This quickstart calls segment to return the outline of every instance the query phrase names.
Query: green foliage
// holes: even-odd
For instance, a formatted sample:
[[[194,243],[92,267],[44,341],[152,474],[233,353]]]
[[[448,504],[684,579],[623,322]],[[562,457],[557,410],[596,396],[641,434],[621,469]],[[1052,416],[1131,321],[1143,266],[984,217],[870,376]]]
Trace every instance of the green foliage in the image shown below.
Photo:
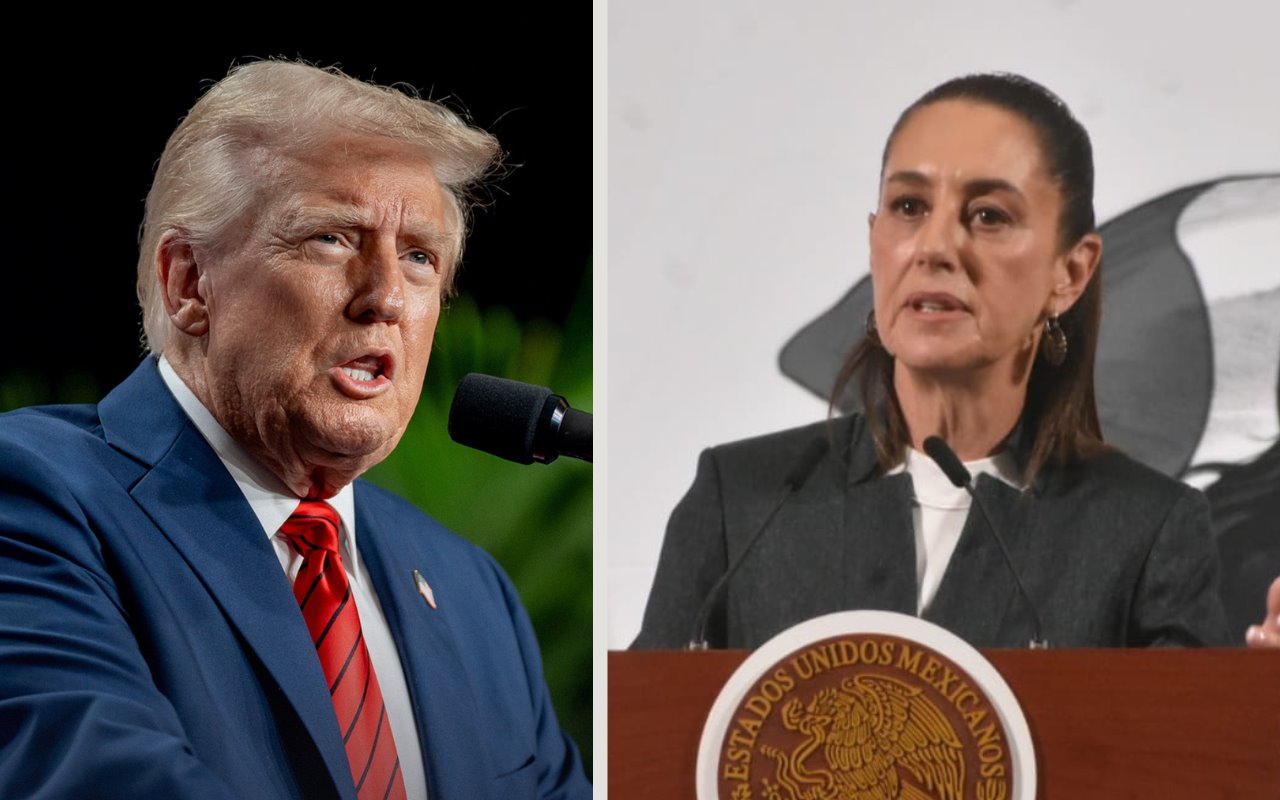
[[[103,394],[93,377],[85,371],[73,371],[54,380],[39,371],[20,369],[0,373],[0,412],[12,410],[23,407],[56,403],[93,403],[98,401]]]
[[[511,576],[530,615],[541,646],[547,681],[560,722],[579,745],[586,765],[591,765],[592,702],[592,470],[589,464],[565,458],[546,465],[518,465],[454,443],[447,434],[446,423],[455,388],[465,373],[480,372],[550,387],[576,409],[591,411],[592,381],[591,297],[586,285],[563,331],[541,323],[519,324],[505,308],[480,311],[466,298],[455,301],[441,319],[419,407],[396,451],[365,477],[418,505],[442,523],[490,552]]]

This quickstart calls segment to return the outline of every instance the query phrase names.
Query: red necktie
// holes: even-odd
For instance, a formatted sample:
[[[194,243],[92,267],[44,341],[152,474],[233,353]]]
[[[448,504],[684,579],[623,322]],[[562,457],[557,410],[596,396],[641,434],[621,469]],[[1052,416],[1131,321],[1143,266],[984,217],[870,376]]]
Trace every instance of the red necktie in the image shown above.
[[[339,518],[336,511],[324,501],[302,501],[279,531],[304,560],[294,582],[294,592],[316,648],[325,675],[359,799],[405,798],[406,793],[385,705],[365,644],[358,613],[338,550]]]

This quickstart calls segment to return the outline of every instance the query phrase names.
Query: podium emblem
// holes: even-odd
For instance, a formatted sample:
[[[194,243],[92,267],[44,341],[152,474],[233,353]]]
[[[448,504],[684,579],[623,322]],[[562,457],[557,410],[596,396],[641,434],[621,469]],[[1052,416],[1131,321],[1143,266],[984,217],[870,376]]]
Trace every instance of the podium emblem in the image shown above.
[[[947,631],[917,618],[888,612],[853,611],[816,618],[784,631],[752,654],[731,677],[715,703],[704,730],[698,758],[698,796],[703,800],[1027,800],[1035,794],[1034,756],[1024,716],[1003,679],[975,649]]]

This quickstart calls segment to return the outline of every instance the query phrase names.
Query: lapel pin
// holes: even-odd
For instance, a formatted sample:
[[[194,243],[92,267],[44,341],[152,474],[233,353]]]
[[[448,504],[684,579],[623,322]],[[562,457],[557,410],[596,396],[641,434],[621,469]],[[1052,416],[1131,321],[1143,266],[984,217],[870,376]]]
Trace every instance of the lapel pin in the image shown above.
[[[432,609],[436,609],[437,606],[432,589],[417,569],[413,569],[413,576],[417,590]]]

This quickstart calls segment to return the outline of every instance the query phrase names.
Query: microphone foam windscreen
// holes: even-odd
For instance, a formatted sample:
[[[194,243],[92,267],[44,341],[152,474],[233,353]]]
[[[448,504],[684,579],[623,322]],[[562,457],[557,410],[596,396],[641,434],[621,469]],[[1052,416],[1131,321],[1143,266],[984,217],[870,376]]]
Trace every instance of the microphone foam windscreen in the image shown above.
[[[448,432],[455,442],[519,463],[528,464],[533,463],[534,443],[540,417],[551,391],[547,388],[472,372],[462,379],[455,393],[448,420]]]

